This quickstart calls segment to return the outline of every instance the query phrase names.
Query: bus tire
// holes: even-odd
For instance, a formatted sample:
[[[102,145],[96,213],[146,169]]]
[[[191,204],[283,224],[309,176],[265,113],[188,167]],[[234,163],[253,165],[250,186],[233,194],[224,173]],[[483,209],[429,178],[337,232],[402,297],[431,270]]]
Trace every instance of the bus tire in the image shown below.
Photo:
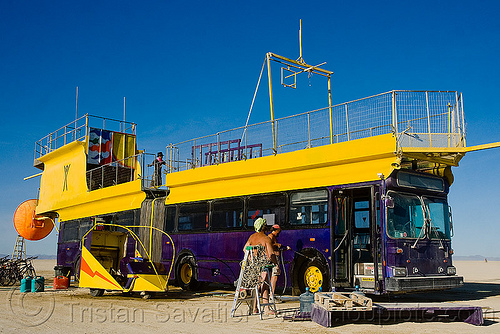
[[[309,287],[309,292],[317,292],[321,286],[323,291],[327,291],[328,287],[329,277],[328,273],[328,269],[323,262],[317,259],[313,259],[304,262],[300,267],[298,271],[298,278],[297,282],[301,293],[305,292],[306,287]]]
[[[74,265],[73,268],[73,274],[75,282],[79,282],[80,274],[80,268],[81,260],[81,256],[78,256],[77,260],[76,260]],[[70,278],[72,277],[67,277]]]
[[[103,296],[104,293],[104,289],[96,289],[90,288],[90,295],[94,297],[98,297]]]
[[[183,290],[187,290],[191,291],[195,290],[198,286],[198,282],[196,278],[197,277],[196,272],[196,264],[194,258],[191,256],[184,256],[179,262],[177,267],[176,276],[178,284]]]

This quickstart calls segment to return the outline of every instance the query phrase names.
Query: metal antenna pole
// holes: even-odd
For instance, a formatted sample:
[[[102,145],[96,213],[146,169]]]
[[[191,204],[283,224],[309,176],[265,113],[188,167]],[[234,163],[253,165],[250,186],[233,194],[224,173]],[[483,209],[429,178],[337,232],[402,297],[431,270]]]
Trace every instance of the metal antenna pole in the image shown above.
[[[75,114],[75,123],[78,118],[78,98],[79,92],[79,88],[77,85],[76,90],[76,99]]]
[[[302,50],[302,27],[301,18],[299,21],[299,58],[296,60],[300,63],[304,63],[304,61],[302,55],[303,55]]]
[[[126,100],[124,96],[123,98],[123,131],[121,132],[125,132],[125,118],[126,120],[125,116],[126,106]]]

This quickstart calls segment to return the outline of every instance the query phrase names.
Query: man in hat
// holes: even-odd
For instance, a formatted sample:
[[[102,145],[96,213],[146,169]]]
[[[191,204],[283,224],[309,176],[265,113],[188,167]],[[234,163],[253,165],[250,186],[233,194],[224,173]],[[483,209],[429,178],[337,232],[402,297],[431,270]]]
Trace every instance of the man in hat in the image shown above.
[[[154,186],[158,187],[162,185],[162,165],[163,165],[167,164],[163,160],[163,156],[162,152],[158,152],[156,158],[152,163],[147,166],[149,167],[154,166],[153,185]]]
[[[288,246],[284,246],[277,241],[278,236],[281,232],[281,228],[278,224],[274,224],[271,228],[271,232],[268,236],[272,243],[273,253],[271,257],[271,262],[275,264],[272,271],[271,282],[272,290],[274,294],[276,286],[278,277],[281,273],[280,264],[280,255],[282,250],[288,250],[292,249]]]
[[[247,246],[255,246],[259,245],[264,247],[265,251],[265,256],[270,261],[273,253],[271,240],[265,233],[268,229],[266,220],[263,218],[259,218],[254,221],[254,227],[255,233],[252,234],[247,241],[244,247],[244,251]],[[265,304],[269,299],[269,286],[266,284],[262,284],[261,291],[262,297]],[[267,272],[263,271],[261,278],[261,282],[267,281]],[[258,313],[257,304],[255,299],[254,304],[254,313]],[[268,313],[271,311],[267,308]]]

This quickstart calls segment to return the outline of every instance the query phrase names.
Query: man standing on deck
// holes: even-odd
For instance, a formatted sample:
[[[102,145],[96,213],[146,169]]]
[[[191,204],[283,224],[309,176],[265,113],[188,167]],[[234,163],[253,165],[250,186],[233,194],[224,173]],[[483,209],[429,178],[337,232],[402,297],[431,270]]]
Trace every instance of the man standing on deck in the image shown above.
[[[163,156],[162,152],[157,152],[157,157],[152,163],[147,166],[149,167],[154,166],[153,184],[151,185],[158,187],[162,185],[162,165],[163,165],[167,164],[163,160]]]

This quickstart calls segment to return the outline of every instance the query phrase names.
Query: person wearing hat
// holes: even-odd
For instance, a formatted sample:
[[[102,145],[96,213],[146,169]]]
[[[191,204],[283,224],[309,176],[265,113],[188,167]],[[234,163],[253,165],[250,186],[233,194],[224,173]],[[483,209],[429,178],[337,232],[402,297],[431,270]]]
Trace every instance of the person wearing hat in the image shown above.
[[[255,232],[249,237],[243,249],[245,250],[247,246],[255,246],[259,245],[264,247],[265,251],[266,258],[270,261],[273,253],[271,239],[264,233],[268,230],[267,221],[263,218],[259,218],[254,221],[254,228]],[[263,300],[266,302],[269,300],[269,286],[266,284],[262,284],[262,288],[261,292]],[[262,273],[261,281],[267,281],[267,271]],[[257,304],[255,299],[254,304],[254,313],[258,313]],[[270,311],[268,307],[268,314]]]
[[[156,159],[153,162],[147,166],[149,167],[154,166],[153,184],[151,185],[158,187],[162,185],[162,165],[165,165],[166,163],[163,159],[163,153],[158,151]]]
[[[278,224],[274,224],[271,228],[271,232],[268,236],[272,243],[273,253],[271,257],[271,262],[275,264],[272,271],[271,281],[271,285],[274,293],[276,286],[278,277],[281,273],[280,262],[279,262],[281,250],[287,250],[292,249],[288,246],[284,247],[282,244],[278,243],[277,238],[281,232],[281,228]]]

